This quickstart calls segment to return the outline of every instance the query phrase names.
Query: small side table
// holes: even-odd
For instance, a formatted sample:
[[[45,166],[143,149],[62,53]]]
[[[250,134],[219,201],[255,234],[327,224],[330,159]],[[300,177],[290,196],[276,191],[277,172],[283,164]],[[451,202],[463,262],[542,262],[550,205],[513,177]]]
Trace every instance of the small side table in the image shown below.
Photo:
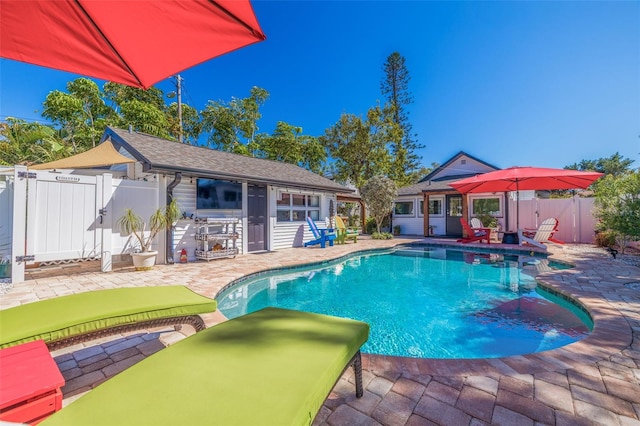
[[[518,232],[502,232],[503,236],[502,239],[502,243],[505,244],[518,244],[519,242]]]
[[[43,340],[38,340],[0,350],[0,421],[36,424],[62,408],[62,393],[60,388],[66,383]]]

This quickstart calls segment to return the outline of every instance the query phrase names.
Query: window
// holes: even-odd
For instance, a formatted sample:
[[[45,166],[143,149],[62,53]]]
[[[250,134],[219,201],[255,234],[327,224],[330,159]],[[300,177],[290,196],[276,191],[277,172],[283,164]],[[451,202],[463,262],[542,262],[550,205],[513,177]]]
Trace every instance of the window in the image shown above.
[[[443,200],[441,199],[429,199],[429,215],[432,216],[442,216],[442,204]],[[420,200],[420,215],[423,216],[424,208],[424,200]]]
[[[502,216],[501,203],[501,197],[482,197],[480,198],[473,198],[471,201],[471,216],[475,216],[479,215],[486,214],[494,216]]]
[[[414,210],[414,202],[412,201],[405,201],[401,202],[396,202],[394,206],[394,215],[399,215],[397,216],[403,215],[405,216],[410,215],[414,215],[413,208]]]
[[[462,215],[462,197],[456,196],[451,196],[449,199],[449,207],[448,216],[451,217],[461,217]]]
[[[196,190],[197,197],[196,204],[196,209],[242,209],[242,184],[235,182],[211,179],[197,179]]]
[[[313,221],[319,220],[320,212],[319,206],[320,204],[320,197],[316,195],[296,194],[282,192],[279,194],[279,198],[277,201],[277,222],[301,222],[305,221],[307,217],[311,217]]]

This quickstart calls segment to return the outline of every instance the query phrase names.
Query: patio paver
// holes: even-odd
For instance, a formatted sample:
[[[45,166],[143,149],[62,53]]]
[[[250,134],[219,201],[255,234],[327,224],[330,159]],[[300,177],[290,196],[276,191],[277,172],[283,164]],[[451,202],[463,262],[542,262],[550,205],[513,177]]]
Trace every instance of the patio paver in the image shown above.
[[[586,307],[594,318],[595,328],[589,337],[566,347],[537,354],[486,360],[447,360],[405,358],[363,355],[365,396],[358,401],[353,394],[353,376],[348,370],[337,384],[316,419],[315,425],[479,425],[483,424],[618,425],[640,425],[640,268],[614,260],[604,251],[590,245],[549,246],[553,258],[575,264],[573,269],[540,272],[536,277],[541,284],[575,298]],[[135,272],[130,266],[105,274],[98,272],[95,265],[69,265],[29,272],[27,281],[13,286],[8,293],[0,297],[0,309],[59,295],[116,287],[182,284],[205,296],[213,297],[228,283],[247,274],[271,268],[331,259],[358,250],[390,246],[415,239],[399,238],[389,241],[374,241],[364,237],[356,243],[325,248],[289,249],[203,263],[160,265],[147,272]],[[52,353],[68,381],[63,390],[66,404],[123,369],[193,332],[188,326],[179,332],[163,329],[150,330],[150,334],[135,334],[96,341]],[[203,316],[209,327],[225,319],[220,312]],[[503,248],[498,244],[491,244],[492,248]]]

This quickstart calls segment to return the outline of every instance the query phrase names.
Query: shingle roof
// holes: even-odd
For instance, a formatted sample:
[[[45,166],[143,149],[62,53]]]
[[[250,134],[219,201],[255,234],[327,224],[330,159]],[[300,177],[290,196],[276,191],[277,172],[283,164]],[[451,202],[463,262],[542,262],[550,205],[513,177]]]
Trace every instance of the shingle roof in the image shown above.
[[[115,144],[122,146],[137,160],[142,162],[146,172],[177,172],[190,173],[196,176],[261,183],[276,184],[292,187],[341,192],[353,192],[352,190],[333,181],[295,165],[276,161],[254,158],[237,154],[201,147],[179,143],[146,134],[108,127],[105,131],[102,140],[106,139],[110,136]]]
[[[460,151],[455,155],[448,160],[443,164],[428,174],[419,181],[424,182],[432,180],[432,177],[437,176],[441,171],[445,169],[453,163],[458,159],[465,156],[487,166],[488,167],[494,170],[498,170],[497,167],[486,162],[463,151]]]
[[[457,191],[448,184],[468,177],[476,175],[474,174],[464,175],[448,176],[445,178],[436,179],[428,181],[421,181],[413,185],[402,187],[398,189],[398,195],[419,195],[425,192],[436,192]]]

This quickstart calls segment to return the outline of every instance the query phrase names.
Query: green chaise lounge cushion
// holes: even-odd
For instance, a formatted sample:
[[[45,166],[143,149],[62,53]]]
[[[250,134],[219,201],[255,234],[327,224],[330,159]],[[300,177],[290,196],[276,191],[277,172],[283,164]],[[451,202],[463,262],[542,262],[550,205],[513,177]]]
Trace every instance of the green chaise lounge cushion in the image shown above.
[[[204,297],[183,286],[157,286],[153,287],[132,287],[93,291],[54,298],[26,304],[11,308],[0,310],[0,348],[6,347],[39,339],[43,339],[46,343],[98,330],[106,329],[120,325],[171,317],[197,315],[215,311],[217,304],[215,300]]]
[[[224,322],[187,338],[149,357],[102,384],[49,418],[42,425],[188,425],[193,426],[205,424],[226,425],[295,425],[310,424],[343,371],[368,337],[369,325],[363,322],[277,308],[267,308],[257,312]]]

